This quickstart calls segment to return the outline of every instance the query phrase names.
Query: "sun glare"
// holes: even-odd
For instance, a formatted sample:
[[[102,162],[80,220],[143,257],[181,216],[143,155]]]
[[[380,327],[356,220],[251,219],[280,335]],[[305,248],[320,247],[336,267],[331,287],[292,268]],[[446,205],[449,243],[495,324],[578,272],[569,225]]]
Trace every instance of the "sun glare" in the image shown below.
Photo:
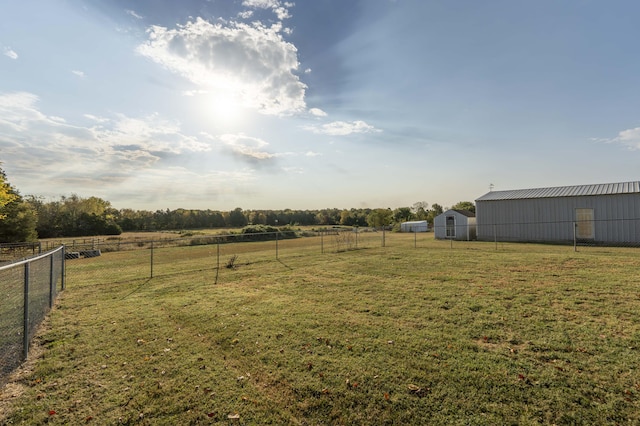
[[[239,99],[231,92],[220,91],[213,94],[211,100],[211,110],[214,116],[219,119],[225,121],[236,121],[241,118],[243,108]]]

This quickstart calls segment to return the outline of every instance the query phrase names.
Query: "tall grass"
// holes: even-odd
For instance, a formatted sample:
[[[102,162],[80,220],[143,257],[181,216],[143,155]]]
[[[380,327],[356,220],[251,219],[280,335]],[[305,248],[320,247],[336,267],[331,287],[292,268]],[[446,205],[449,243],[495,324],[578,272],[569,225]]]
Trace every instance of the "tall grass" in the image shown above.
[[[640,342],[640,259],[637,249],[591,248],[575,253],[569,247],[509,244],[495,248],[494,244],[423,241],[415,247],[413,237],[387,234],[386,246],[326,253],[315,250],[298,251],[282,246],[278,260],[274,259],[272,243],[255,243],[254,250],[229,249],[224,255],[238,254],[233,268],[214,269],[212,247],[183,247],[166,250],[175,267],[166,262],[160,275],[149,280],[144,252],[113,253],[68,264],[67,289],[38,340],[43,351],[31,371],[21,375],[19,397],[5,399],[5,423],[12,424],[198,424],[635,424],[640,423],[640,376],[638,369]],[[198,262],[203,266],[196,270],[190,262]]]

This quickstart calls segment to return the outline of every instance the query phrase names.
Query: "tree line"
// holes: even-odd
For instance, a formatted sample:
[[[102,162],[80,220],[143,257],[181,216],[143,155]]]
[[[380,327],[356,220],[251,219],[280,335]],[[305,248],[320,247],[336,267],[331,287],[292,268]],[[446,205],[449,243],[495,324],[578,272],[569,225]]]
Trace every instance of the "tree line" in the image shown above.
[[[152,231],[216,228],[241,228],[250,225],[282,226],[286,225],[305,226],[362,226],[381,227],[413,220],[426,220],[432,224],[434,218],[445,210],[440,204],[429,205],[425,202],[417,202],[411,207],[371,209],[367,208],[303,210],[244,210],[238,207],[230,211],[183,209],[151,211],[113,208],[110,202],[97,197],[84,198],[74,194],[51,201],[32,195],[22,197],[16,189],[8,183],[4,171],[0,168],[0,242],[23,242],[47,238],[105,235],[118,235],[123,232]],[[470,202],[460,202],[451,208],[475,211],[475,206]]]

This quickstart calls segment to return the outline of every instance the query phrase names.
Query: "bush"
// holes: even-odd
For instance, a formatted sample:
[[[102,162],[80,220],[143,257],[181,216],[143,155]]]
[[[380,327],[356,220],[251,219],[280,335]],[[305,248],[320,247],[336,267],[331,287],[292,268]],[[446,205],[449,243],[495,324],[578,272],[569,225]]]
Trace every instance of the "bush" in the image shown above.
[[[243,228],[240,233],[243,236],[241,241],[264,241],[275,240],[277,235],[277,239],[289,239],[297,237],[296,231],[289,226],[279,228],[268,225],[250,225]]]

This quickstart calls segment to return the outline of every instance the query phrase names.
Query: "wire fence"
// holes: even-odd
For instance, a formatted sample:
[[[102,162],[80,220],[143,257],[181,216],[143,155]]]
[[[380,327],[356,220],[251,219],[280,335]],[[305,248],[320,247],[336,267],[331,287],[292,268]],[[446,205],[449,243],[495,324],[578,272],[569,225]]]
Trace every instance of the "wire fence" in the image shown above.
[[[224,270],[247,264],[277,261],[284,263],[289,259],[314,254],[348,252],[353,250],[392,247],[439,249],[507,250],[513,243],[515,251],[520,244],[512,241],[490,242],[469,241],[452,238],[438,239],[433,231],[425,232],[393,232],[389,229],[355,228],[337,228],[318,231],[270,232],[251,234],[195,235],[191,237],[128,241],[113,239],[106,240],[98,239],[79,241],[67,246],[66,256],[72,265],[85,259],[109,254],[111,261],[103,263],[108,270],[99,273],[97,269],[86,270],[91,274],[102,273],[112,282],[130,282],[136,280],[198,272],[205,282],[218,283],[224,275]],[[570,251],[570,246],[565,244]]]
[[[40,242],[24,242],[22,243],[0,243],[0,264],[6,264],[16,260],[42,253],[42,246]]]
[[[562,244],[577,246],[626,246],[633,247],[640,246],[640,218],[595,219],[591,218],[586,220],[566,220],[512,221],[490,222],[483,220],[469,224],[452,221],[452,225],[437,226],[433,228],[435,237],[442,239],[492,241],[497,242],[528,242]]]
[[[126,280],[132,277],[146,276],[150,278],[167,273],[174,273],[200,269],[217,271],[221,268],[232,267],[234,263],[252,262],[294,255],[303,256],[308,253],[336,253],[350,250],[384,246],[389,231],[366,228],[337,228],[318,231],[305,231],[297,232],[289,230],[273,232],[215,235],[196,235],[190,237],[127,241],[113,238],[77,240],[67,245],[65,255],[68,260],[96,257],[108,253],[120,253],[121,257],[129,266],[136,265],[135,269],[127,268],[128,276],[117,278]]]
[[[2,297],[0,301],[0,385],[4,385],[10,372],[16,368],[26,359],[29,349],[29,345],[38,326],[52,307],[57,294],[64,289],[64,272],[65,268],[64,247],[60,247],[49,252],[7,265],[0,267],[0,293]]]
[[[501,226],[492,226],[490,236],[483,242],[460,240],[451,234],[438,238],[443,230],[436,227],[428,232],[392,232],[388,229],[356,228],[330,228],[317,231],[284,230],[251,234],[199,235],[177,238],[127,240],[111,237],[66,241],[64,246],[10,265],[0,267],[0,289],[4,296],[0,303],[0,386],[5,383],[9,372],[15,369],[26,357],[35,329],[52,306],[57,293],[65,288],[65,258],[71,265],[109,253],[109,260],[90,268],[74,268],[73,280],[82,280],[82,274],[104,273],[109,282],[128,282],[156,277],[198,272],[206,282],[215,283],[225,278],[220,272],[245,264],[278,260],[286,265],[286,259],[321,253],[340,253],[358,249],[389,247],[439,248],[484,250],[505,249],[517,239],[500,232]],[[575,222],[561,224],[569,229],[572,237],[560,242],[567,245],[595,245],[592,240],[578,240]],[[473,235],[468,229],[457,230],[460,236]],[[634,241],[619,245],[640,246],[639,238]],[[48,249],[52,243],[43,243],[43,248]]]

